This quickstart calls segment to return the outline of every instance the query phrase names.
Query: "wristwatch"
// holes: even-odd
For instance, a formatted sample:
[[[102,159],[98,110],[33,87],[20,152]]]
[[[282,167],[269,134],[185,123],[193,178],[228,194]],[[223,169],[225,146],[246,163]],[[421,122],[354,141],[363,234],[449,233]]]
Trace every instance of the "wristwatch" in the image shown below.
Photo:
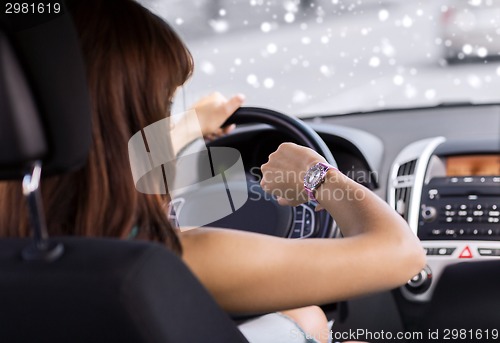
[[[326,163],[318,162],[307,171],[304,180],[304,187],[310,199],[317,202],[317,200],[314,193],[320,186],[325,180],[326,175],[329,169],[333,169],[337,169],[336,168]]]

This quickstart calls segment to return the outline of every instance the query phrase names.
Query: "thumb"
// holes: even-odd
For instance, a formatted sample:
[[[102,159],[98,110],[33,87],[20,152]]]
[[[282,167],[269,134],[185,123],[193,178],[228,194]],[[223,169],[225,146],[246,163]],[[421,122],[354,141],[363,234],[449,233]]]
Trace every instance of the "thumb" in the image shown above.
[[[235,112],[243,103],[245,99],[245,96],[242,94],[237,94],[229,99],[226,104],[226,109],[228,114],[231,114]]]

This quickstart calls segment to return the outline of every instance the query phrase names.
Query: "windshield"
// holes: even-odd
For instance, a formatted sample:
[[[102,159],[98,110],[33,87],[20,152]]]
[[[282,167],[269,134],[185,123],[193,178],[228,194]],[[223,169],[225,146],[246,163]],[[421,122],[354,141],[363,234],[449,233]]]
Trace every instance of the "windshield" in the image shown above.
[[[251,0],[141,0],[143,4],[168,21],[183,37],[195,59],[195,73],[184,89],[182,101],[176,101],[177,109],[212,91],[219,91],[228,96],[242,92],[247,98],[245,105],[267,107],[295,116],[326,115],[385,109],[433,106],[444,103],[491,103],[500,100],[500,63],[496,61],[500,56],[500,0],[419,1],[343,0],[283,0],[279,1]]]

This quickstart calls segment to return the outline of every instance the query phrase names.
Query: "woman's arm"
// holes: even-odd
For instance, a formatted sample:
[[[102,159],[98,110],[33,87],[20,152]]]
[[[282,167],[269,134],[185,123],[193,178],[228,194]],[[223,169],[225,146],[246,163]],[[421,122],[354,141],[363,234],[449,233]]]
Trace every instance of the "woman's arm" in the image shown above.
[[[245,232],[217,229],[198,229],[181,234],[185,261],[222,306],[230,312],[243,313],[272,311],[336,301],[372,292],[395,287],[403,284],[424,266],[425,257],[419,242],[402,218],[372,192],[336,171],[329,171],[325,182],[317,192],[318,202],[334,216],[346,239],[314,239],[292,240]],[[305,171],[316,162],[325,160],[311,150],[287,142],[270,156],[270,161],[261,167],[264,175],[261,184],[266,191],[290,195],[287,199],[281,198],[280,203],[297,205],[305,200],[302,190],[302,181]]]

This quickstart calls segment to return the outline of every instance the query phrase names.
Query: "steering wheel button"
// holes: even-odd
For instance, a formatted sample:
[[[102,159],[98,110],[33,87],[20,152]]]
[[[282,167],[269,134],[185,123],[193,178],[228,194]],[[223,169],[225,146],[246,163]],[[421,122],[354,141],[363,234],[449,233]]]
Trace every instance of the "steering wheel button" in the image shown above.
[[[312,217],[314,214],[313,210],[309,207],[306,207],[304,208],[305,212],[305,217],[308,218]]]
[[[312,235],[313,231],[313,228],[309,226],[310,227],[305,226],[307,227],[304,227],[303,236],[303,238],[306,238]]]
[[[303,225],[302,221],[295,221],[291,231],[290,230],[289,238],[301,238],[303,235]]]
[[[303,218],[304,212],[304,208],[301,204],[299,207],[296,207],[295,212],[295,219],[298,220],[302,220]]]

